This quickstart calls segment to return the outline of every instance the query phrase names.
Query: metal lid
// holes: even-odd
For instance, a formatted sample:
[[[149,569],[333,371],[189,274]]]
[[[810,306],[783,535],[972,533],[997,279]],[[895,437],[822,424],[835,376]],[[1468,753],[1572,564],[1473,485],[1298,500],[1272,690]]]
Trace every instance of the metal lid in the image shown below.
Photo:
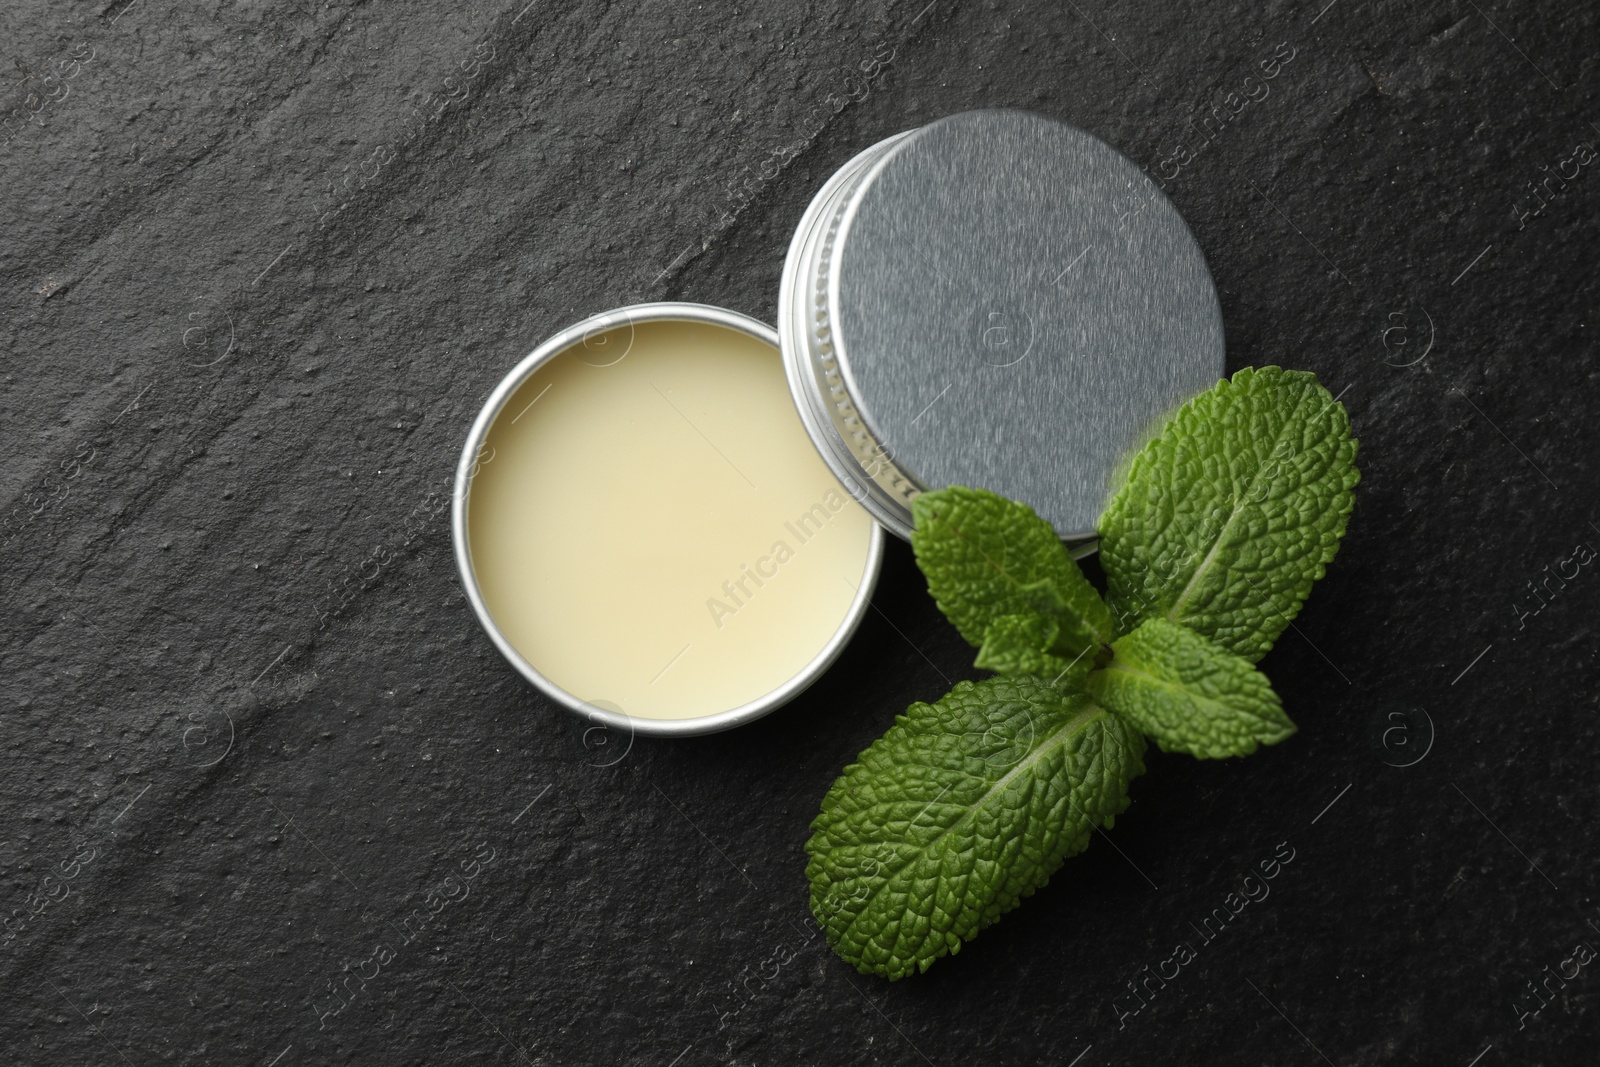
[[[882,141],[850,161],[818,193],[795,235],[783,272],[779,330],[790,380],[805,423],[833,470],[882,524],[904,537],[910,535],[909,501],[920,491],[952,484],[979,486],[1029,503],[1069,541],[1093,537],[1114,467],[1165,412],[1223,376],[1224,342],[1219,302],[1202,253],[1177,210],[1137,165],[1097,138],[1062,121],[1027,112],[991,110],[958,114]]]

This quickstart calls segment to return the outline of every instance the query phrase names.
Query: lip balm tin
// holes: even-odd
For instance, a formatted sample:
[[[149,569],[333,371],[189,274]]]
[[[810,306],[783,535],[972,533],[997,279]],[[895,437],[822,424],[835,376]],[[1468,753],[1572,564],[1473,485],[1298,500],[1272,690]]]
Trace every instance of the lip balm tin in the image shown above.
[[[507,408],[524,384],[559,356],[585,353],[582,361],[594,367],[614,366],[628,356],[635,331],[653,324],[674,323],[703,324],[741,333],[770,348],[776,363],[778,338],[768,325],[728,309],[683,302],[663,302],[622,307],[596,315],[551,336],[514,368],[498,385],[473,424],[458,467],[452,514],[453,543],[458,568],[471,608],[499,651],[518,672],[555,701],[597,723],[632,734],[682,736],[715,732],[758,718],[791,699],[816,680],[839,655],[868,609],[882,561],[883,528],[870,523],[862,570],[843,577],[855,589],[830,636],[798,670],[759,698],[693,718],[654,718],[631,713],[594,693],[571,693],[527,657],[496,622],[472,559],[470,489],[481,463],[489,471],[495,461],[484,448],[499,417],[524,405],[526,398]],[[648,537],[647,526],[636,533]],[[575,513],[573,522],[585,521]]]
[[[494,623],[472,567],[467,503],[478,454],[505,402],[548,360],[607,329],[633,322],[680,318],[738,329],[777,347],[800,420],[843,492],[860,503],[884,530],[909,538],[911,501],[919,492],[957,483],[985,488],[1032,505],[1080,555],[1091,547],[1116,464],[1172,409],[1218,380],[1225,370],[1221,309],[1203,254],[1177,210],[1142,169],[1098,138],[1059,120],[1024,111],[990,110],[957,114],[882,140],[848,161],[817,192],[792,238],[781,276],[777,331],[735,312],[695,304],[652,304],[602,313],[552,336],[513,369],[490,396],[469,433],[457,472],[453,508],[454,553],[470,603],[497,648],[522,675],[561,704],[600,724],[646,734],[679,735],[717,731],[757,718],[793,698],[827,669],[865,614],[881,559],[881,535],[874,530],[868,570],[833,638],[799,673],[754,702],[691,719],[645,719],[599,705],[558,687],[513,647]]]

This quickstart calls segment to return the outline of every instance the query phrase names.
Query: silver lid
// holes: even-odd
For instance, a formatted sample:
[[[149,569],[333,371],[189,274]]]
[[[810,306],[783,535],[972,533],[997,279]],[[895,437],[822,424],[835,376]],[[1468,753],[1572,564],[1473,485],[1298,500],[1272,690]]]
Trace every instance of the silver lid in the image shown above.
[[[1022,111],[988,110],[957,114],[873,145],[839,170],[812,201],[793,239],[783,273],[778,327],[786,365],[804,423],[838,477],[882,524],[903,537],[910,535],[910,501],[919,491],[955,484],[983,487],[1030,504],[1068,541],[1093,537],[1114,467],[1166,411],[1223,376],[1224,342],[1219,302],[1203,255],[1177,210],[1139,167],[1096,137],[1056,119]]]

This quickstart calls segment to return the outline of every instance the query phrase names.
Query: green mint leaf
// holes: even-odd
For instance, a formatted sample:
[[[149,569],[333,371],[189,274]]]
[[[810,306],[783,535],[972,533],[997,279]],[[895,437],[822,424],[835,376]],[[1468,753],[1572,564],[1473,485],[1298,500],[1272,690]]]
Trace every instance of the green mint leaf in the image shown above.
[[[1081,683],[1082,678],[1093,666],[1093,660],[1086,652],[1071,660],[1052,654],[1048,650],[1056,641],[1060,627],[1054,620],[1038,614],[1000,616],[990,625],[975,662],[976,667],[1004,674],[1021,674],[1039,676],[1054,685],[1071,675],[1070,685]]]
[[[1154,617],[1114,643],[1112,664],[1089,675],[1085,684],[1091,696],[1148,735],[1164,751],[1182,751],[1202,759],[1249,755],[1260,744],[1276,744],[1296,731],[1266,677],[1246,660],[1223,650],[1214,643],[1183,626]]]
[[[962,682],[936,704],[914,703],[889,731],[847,768],[824,799],[807,846],[811,907],[833,949],[862,972],[897,980],[952,952],[1044,884],[1066,858],[1086,848],[1093,826],[1107,826],[1128,805],[1127,783],[1143,770],[1144,739],[1131,726],[1078,693],[1059,690],[1031,677],[996,677],[978,683]]]
[[[1100,518],[1101,560],[1107,577],[1110,605],[1125,630],[1145,619],[1160,617],[1188,626],[1232,652],[1255,662],[1274,644],[1337,551],[1354,499],[1356,441],[1350,437],[1347,412],[1308,372],[1246,368],[1185,404],[1132,461],[1127,479]]]
[[[957,486],[921,494],[912,501],[912,546],[936,603],[971,646],[982,647],[993,621],[1008,615],[1036,614],[1054,621],[1059,629],[1049,651],[1068,660],[1110,641],[1117,634],[1110,612],[1048,523],[1027,506],[986,491]]]

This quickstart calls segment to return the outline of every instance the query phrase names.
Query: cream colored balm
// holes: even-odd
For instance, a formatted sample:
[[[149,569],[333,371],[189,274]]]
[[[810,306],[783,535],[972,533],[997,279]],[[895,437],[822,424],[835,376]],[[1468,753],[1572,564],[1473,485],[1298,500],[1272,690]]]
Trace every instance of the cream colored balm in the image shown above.
[[[873,522],[826,468],[799,419],[776,348],[738,330],[708,323],[668,320],[619,327],[564,350],[535,371],[503,405],[484,443],[468,492],[468,544],[481,597],[501,634],[539,673],[569,694],[598,707],[645,719],[691,719],[726,712],[765,697],[805,670],[839,633],[873,559]]]

